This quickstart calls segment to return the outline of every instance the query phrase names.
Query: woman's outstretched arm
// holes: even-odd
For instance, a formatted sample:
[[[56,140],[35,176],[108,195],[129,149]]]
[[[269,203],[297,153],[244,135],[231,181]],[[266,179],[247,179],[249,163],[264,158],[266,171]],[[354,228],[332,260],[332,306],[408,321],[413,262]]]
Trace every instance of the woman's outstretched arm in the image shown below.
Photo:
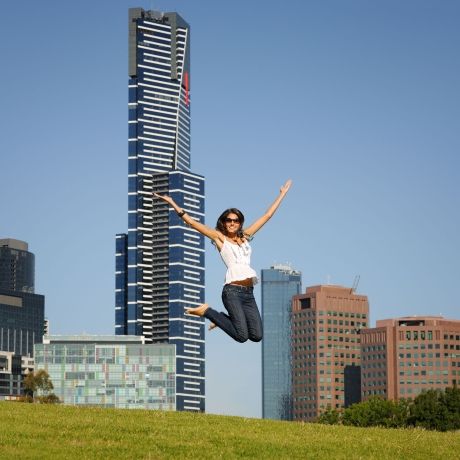
[[[262,217],[258,219],[248,227],[244,229],[244,233],[249,236],[253,235],[271,218],[278,208],[291,186],[292,182],[290,179],[280,188],[280,192],[278,196]]]
[[[179,206],[175,202],[170,196],[165,195],[161,195],[157,193],[153,195],[162,200],[170,205],[185,222],[200,233],[214,241],[219,240],[219,233],[214,229],[208,226],[201,223],[194,219]]]

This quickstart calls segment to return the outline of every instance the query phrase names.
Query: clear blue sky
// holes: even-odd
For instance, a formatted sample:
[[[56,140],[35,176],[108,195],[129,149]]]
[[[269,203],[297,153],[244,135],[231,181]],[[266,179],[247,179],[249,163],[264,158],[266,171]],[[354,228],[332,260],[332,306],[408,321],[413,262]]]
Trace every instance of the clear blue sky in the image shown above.
[[[460,213],[460,1],[421,0],[213,1],[112,1],[2,0],[0,14],[0,40],[2,68],[0,75],[0,236],[25,240],[36,257],[36,292],[46,295],[46,312],[53,333],[114,333],[114,235],[127,229],[127,8],[135,6],[166,11],[178,11],[192,26],[192,170],[206,177],[207,222],[212,226],[222,210],[230,205],[241,208],[249,221],[258,217],[276,196],[280,185],[289,177],[295,182],[279,212],[253,240],[255,269],[269,268],[273,263],[288,262],[303,273],[303,287],[323,283],[351,286],[356,275],[361,275],[358,292],[369,296],[372,326],[376,319],[407,315],[441,314],[460,319]],[[237,344],[217,330],[207,335],[207,411],[257,417],[261,415],[260,344]],[[213,246],[207,245],[206,301],[219,308],[224,268]]]

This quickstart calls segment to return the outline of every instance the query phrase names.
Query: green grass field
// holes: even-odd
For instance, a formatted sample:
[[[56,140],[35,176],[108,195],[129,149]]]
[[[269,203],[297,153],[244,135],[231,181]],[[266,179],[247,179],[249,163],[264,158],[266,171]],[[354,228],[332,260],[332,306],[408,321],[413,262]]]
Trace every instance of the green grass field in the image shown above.
[[[0,458],[15,458],[110,459],[217,458],[230,459],[234,458],[337,459],[441,459],[445,460],[460,458],[460,432],[440,433],[416,429],[406,430],[348,427],[273,421],[235,417],[186,413],[88,408],[81,408],[66,406],[0,402]]]

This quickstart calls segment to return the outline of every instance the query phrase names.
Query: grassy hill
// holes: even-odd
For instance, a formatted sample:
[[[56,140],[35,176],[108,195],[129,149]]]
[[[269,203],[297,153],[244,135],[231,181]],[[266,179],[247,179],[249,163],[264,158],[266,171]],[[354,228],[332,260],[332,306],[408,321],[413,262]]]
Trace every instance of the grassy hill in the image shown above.
[[[110,459],[217,458],[230,459],[234,458],[335,459],[450,459],[459,458],[460,446],[460,432],[443,433],[420,430],[404,430],[332,426],[186,413],[88,408],[18,403],[12,402],[0,402],[0,458],[15,458]]]

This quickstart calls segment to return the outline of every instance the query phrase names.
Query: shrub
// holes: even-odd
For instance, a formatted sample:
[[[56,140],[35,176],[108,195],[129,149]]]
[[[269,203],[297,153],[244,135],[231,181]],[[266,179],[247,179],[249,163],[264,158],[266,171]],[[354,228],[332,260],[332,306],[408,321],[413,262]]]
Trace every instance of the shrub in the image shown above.
[[[341,424],[362,427],[379,426],[393,428],[412,426],[441,431],[456,430],[460,429],[460,389],[455,386],[444,390],[434,389],[423,392],[412,401],[402,399],[398,401],[386,400],[375,396],[363,402],[354,404],[346,409],[342,413],[334,409],[329,408],[321,414],[317,421],[324,424]]]
[[[319,417],[317,420],[318,423],[325,424],[333,425],[340,424],[341,422],[341,414],[338,410],[328,407]]]
[[[46,404],[57,404],[61,402],[58,396],[53,393],[50,393],[50,394],[42,396],[38,396],[37,399],[39,403]]]

